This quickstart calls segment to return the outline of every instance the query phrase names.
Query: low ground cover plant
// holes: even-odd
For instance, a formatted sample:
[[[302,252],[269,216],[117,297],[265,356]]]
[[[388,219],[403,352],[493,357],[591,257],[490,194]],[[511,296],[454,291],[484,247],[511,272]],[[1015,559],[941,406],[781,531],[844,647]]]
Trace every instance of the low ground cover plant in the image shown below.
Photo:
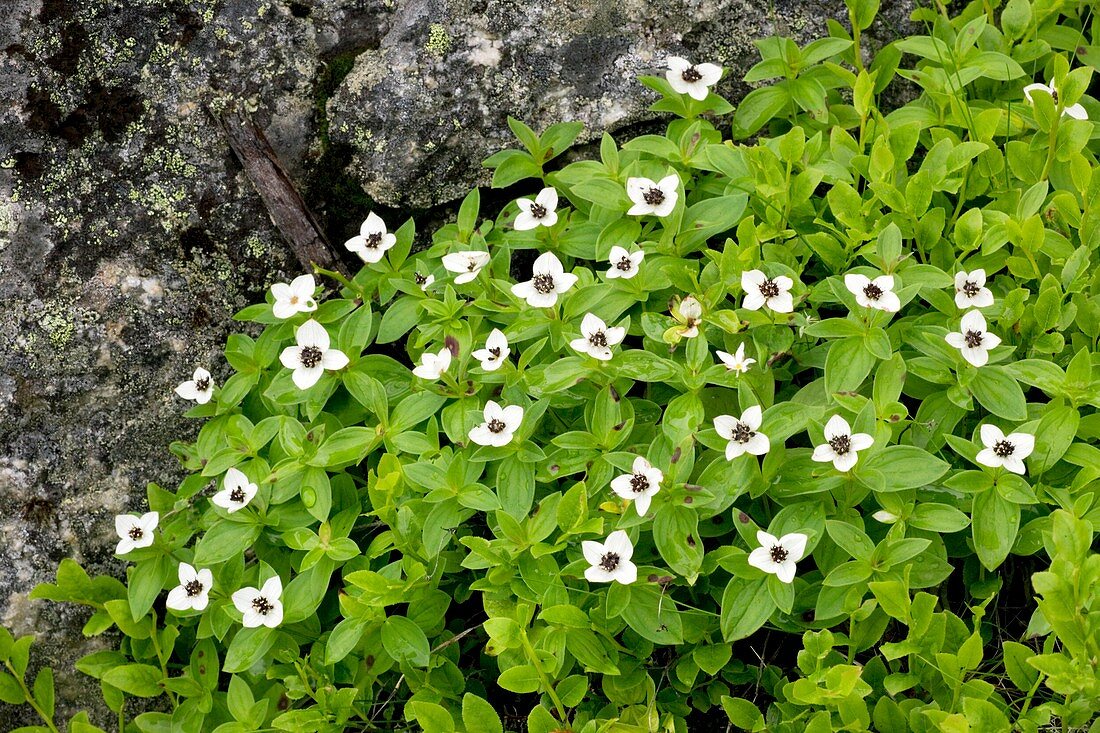
[[[176,389],[204,424],[195,442],[172,445],[191,475],[173,490],[150,484],[147,511],[117,518],[118,554],[131,562],[127,581],[89,576],[71,559],[34,596],[92,607],[85,633],[122,632],[119,648],[85,656],[78,668],[98,679],[121,730],[158,731],[658,731],[979,731],[1100,730],[1100,560],[1092,548],[1100,522],[1099,232],[1098,103],[1086,94],[1098,57],[1098,24],[1087,2],[971,2],[951,17],[941,6],[914,13],[924,31],[870,54],[859,39],[878,9],[874,0],[849,0],[849,24],[802,48],[785,38],[765,39],[747,82],[762,83],[735,108],[713,92],[722,68],[670,57],[666,75],[641,78],[671,118],[666,133],[619,141],[605,134],[596,157],[563,159],[581,129],[568,121],[538,133],[512,120],[520,147],[490,157],[494,188],[519,185],[525,193],[500,211],[483,212],[478,191],[415,253],[412,220],[393,231],[374,213],[345,245],[365,262],[351,281],[323,271],[272,286],[267,300],[237,314],[248,326],[227,340],[224,365],[206,365]],[[0,633],[0,700],[32,704],[55,731],[52,674],[24,682],[31,640]],[[130,717],[129,697],[155,698],[152,711]],[[902,88],[913,100],[887,111],[879,101]],[[79,716],[68,730],[99,730]]]

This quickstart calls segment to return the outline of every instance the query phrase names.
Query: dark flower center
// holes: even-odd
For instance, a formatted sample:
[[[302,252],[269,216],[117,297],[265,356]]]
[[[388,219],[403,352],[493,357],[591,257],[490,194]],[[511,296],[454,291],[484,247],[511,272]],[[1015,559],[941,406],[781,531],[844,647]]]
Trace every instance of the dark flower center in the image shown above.
[[[883,293],[882,289],[871,282],[863,290],[864,295],[871,300],[878,300]]]
[[[193,579],[184,585],[184,589],[188,597],[198,596],[203,590],[204,586],[197,579]]]
[[[772,561],[776,563],[782,563],[788,558],[789,554],[787,549],[780,545],[773,545],[769,551],[769,555]]]
[[[365,240],[365,246],[370,249],[374,249],[378,247],[382,240],[382,234],[379,232],[374,232],[364,238]]]
[[[302,365],[307,368],[312,368],[319,364],[323,355],[321,350],[314,346],[305,346],[300,349],[299,358]]]
[[[530,209],[530,213],[533,218],[540,219],[544,218],[548,214],[546,207],[541,204],[537,203],[533,203]]]
[[[647,477],[643,474],[634,474],[631,479],[630,483],[632,491],[636,493],[641,493],[645,491],[650,487],[650,483]]]
[[[253,599],[252,604],[253,609],[262,615],[268,614],[274,607],[264,596],[258,596]]]
[[[555,285],[553,276],[549,274],[542,273],[533,275],[532,282],[533,286],[536,291],[542,294],[548,294],[554,291]]]
[[[829,439],[828,443],[837,455],[843,455],[848,453],[851,448],[851,440],[849,435],[838,435]]]
[[[746,443],[756,435],[755,431],[751,430],[746,424],[739,422],[733,430],[732,433],[732,439],[740,443]]]
[[[229,497],[231,501],[238,503],[242,503],[245,499],[245,495],[243,489],[239,487],[235,487],[235,488],[231,490]]]
[[[620,558],[619,554],[611,552],[606,552],[601,558],[599,565],[600,568],[608,572],[614,571],[620,565]]]
[[[964,335],[964,341],[966,345],[971,348],[978,348],[983,342],[983,336],[981,331],[967,330]]]
[[[962,286],[961,290],[967,297],[972,298],[976,296],[980,291],[980,287],[975,282],[967,280]]]
[[[414,281],[419,285],[424,285],[427,281],[427,277],[418,272],[414,272]]]
[[[597,331],[588,336],[588,340],[591,345],[598,347],[606,347],[607,343],[606,334],[602,331]]]
[[[492,356],[494,360],[500,357],[500,348],[496,347],[487,349]]]
[[[665,200],[666,196],[664,192],[659,187],[652,187],[643,193],[643,199],[645,203],[654,206],[660,205]]]
[[[1056,89],[1050,88],[1050,94],[1053,102],[1056,106],[1058,103],[1058,93]]]
[[[468,261],[468,267],[467,265],[468,272],[474,272],[478,267],[478,263],[473,258],[469,258]]]
[[[1015,450],[1015,446],[1006,440],[1001,440],[996,442],[992,449],[995,455],[1004,458],[1012,455]]]
[[[210,378],[203,378],[195,381],[195,386],[198,391],[203,392],[209,388],[210,384]]]
[[[773,280],[767,279],[759,285],[759,292],[766,298],[770,298],[777,297],[780,293],[780,288]]]
[[[142,528],[138,526],[133,526],[128,530],[128,535],[131,539],[136,541],[140,539],[144,536],[144,532]]]
[[[625,272],[630,270],[633,268],[633,264],[628,256],[623,256],[620,260],[615,266],[618,270]]]
[[[499,434],[505,430],[506,426],[504,422],[498,419],[494,418],[487,423],[488,430],[495,434]]]
[[[683,70],[681,76],[684,81],[689,83],[693,83],[701,80],[702,76],[694,65]]]

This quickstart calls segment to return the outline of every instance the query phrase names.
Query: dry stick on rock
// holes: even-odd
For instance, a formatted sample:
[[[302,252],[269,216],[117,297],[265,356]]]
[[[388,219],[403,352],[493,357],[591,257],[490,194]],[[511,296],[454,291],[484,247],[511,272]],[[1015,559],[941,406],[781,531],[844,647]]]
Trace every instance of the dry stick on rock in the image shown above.
[[[351,277],[350,271],[325,237],[314,216],[310,211],[260,128],[245,113],[231,108],[218,117],[231,147],[260,196],[276,228],[291,247],[302,265],[309,271],[313,272],[313,265]]]

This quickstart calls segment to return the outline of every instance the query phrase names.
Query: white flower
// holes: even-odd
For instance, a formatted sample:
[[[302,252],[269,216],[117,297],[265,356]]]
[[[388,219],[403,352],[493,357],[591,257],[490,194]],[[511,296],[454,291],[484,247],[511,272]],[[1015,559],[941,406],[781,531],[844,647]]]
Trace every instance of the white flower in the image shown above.
[[[645,255],[644,251],[639,250],[632,253],[620,246],[616,245],[611,248],[609,259],[611,267],[606,274],[608,279],[620,278],[625,279],[633,278],[637,273]]]
[[[642,177],[629,177],[626,186],[626,193],[634,205],[627,211],[628,215],[643,215],[652,214],[659,217],[665,217],[672,213],[678,198],[677,188],[680,182],[677,174],[670,174],[658,182]]]
[[[698,327],[701,322],[702,316],[702,308],[700,303],[694,296],[687,296],[677,305],[676,310],[677,320],[683,324],[681,335],[687,338],[695,338],[698,334]]]
[[[452,360],[452,355],[449,348],[445,347],[437,353],[425,352],[422,354],[420,364],[412,369],[414,375],[423,379],[431,381],[438,380],[442,373],[446,372],[450,365]]]
[[[223,488],[210,499],[214,504],[227,510],[228,513],[234,513],[248,505],[258,492],[257,484],[250,482],[245,474],[237,468],[230,467],[223,480]]]
[[[958,308],[962,309],[987,307],[994,305],[994,297],[991,291],[985,287],[986,281],[986,274],[984,269],[977,269],[971,272],[959,271],[955,276],[955,301]]]
[[[181,383],[175,389],[176,394],[185,399],[192,400],[199,404],[206,404],[211,400],[214,387],[211,375],[206,369],[199,367],[194,371],[192,379]]]
[[[745,410],[739,420],[729,415],[718,415],[713,421],[715,429],[719,436],[729,441],[726,448],[726,458],[731,461],[746,453],[757,456],[766,454],[770,448],[770,441],[767,436],[759,432],[762,418],[762,411],[760,406],[752,406]]]
[[[442,259],[443,267],[451,272],[458,273],[454,280],[455,284],[463,284],[471,281],[476,278],[482,268],[490,262],[490,256],[489,252],[473,251],[462,251],[445,255]]]
[[[538,256],[533,265],[532,280],[512,285],[511,292],[515,295],[526,300],[527,304],[533,307],[550,307],[556,304],[558,295],[567,291],[579,280],[576,275],[564,272],[564,268],[558,258],[551,251]]]
[[[951,332],[944,337],[948,344],[960,350],[965,360],[977,368],[983,366],[988,362],[990,350],[1000,345],[1001,339],[995,335],[986,331],[986,321],[980,311],[974,310],[968,312],[962,317],[960,325],[960,332]]]
[[[616,581],[623,584],[633,583],[637,578],[637,566],[631,562],[633,546],[626,532],[622,530],[616,530],[610,534],[604,543],[588,540],[582,542],[582,552],[585,559],[591,566],[585,570],[585,578],[591,582],[607,582]]]
[[[472,356],[480,361],[481,368],[488,372],[497,370],[504,362],[510,353],[507,338],[503,332],[495,327],[486,339],[485,347],[472,351]]]
[[[263,626],[271,628],[277,627],[283,620],[283,607],[280,597],[283,589],[281,579],[276,575],[266,581],[260,590],[253,587],[245,587],[233,593],[232,598],[235,606],[243,615],[242,625],[248,629]]]
[[[115,526],[116,532],[120,539],[116,548],[116,554],[123,555],[135,549],[150,546],[154,540],[154,532],[159,522],[159,513],[155,511],[138,516],[129,514],[117,515],[115,519]]]
[[[417,271],[414,274],[414,280],[421,290],[425,291],[435,282],[435,278],[433,274],[424,275]]]
[[[770,280],[762,271],[756,269],[741,273],[741,285],[746,294],[742,307],[751,310],[757,310],[766,305],[770,310],[780,313],[789,313],[793,311],[793,299],[790,293],[793,283],[790,277],[780,275]]]
[[[804,555],[808,537],[802,533],[789,533],[778,539],[767,532],[757,531],[757,539],[761,546],[753,550],[748,557],[748,564],[765,572],[775,574],[782,583],[792,583],[796,572],[796,564]]]
[[[388,232],[384,221],[375,213],[371,212],[361,226],[359,235],[351,238],[345,242],[345,247],[359,256],[365,263],[375,263],[381,260],[385,252],[394,246],[396,242],[396,236]]]
[[[1033,93],[1037,91],[1041,91],[1045,92],[1051,96],[1056,107],[1058,103],[1058,91],[1054,86],[1041,83],[1033,83],[1024,87],[1023,92],[1029,103],[1033,103]],[[1080,120],[1088,120],[1087,112],[1083,105],[1076,103],[1063,109],[1061,115]]]
[[[1032,454],[1035,446],[1035,436],[1030,434],[1017,432],[1005,436],[1003,432],[995,426],[990,424],[985,424],[980,427],[980,437],[985,447],[979,451],[976,457],[977,462],[985,466],[996,468],[1003,467],[1013,473],[1024,475],[1026,469],[1023,460]]]
[[[680,94],[687,94],[697,100],[705,100],[709,93],[709,88],[718,82],[722,74],[722,67],[709,63],[704,63],[695,65],[682,57],[670,56],[667,60],[667,68],[666,77],[673,89]]]
[[[526,198],[517,199],[516,203],[520,210],[514,222],[514,229],[522,231],[534,229],[540,226],[552,227],[558,220],[556,210],[558,199],[558,195],[554,187],[545,187],[533,200]]]
[[[660,491],[660,484],[664,477],[663,471],[651,465],[649,461],[639,456],[634,459],[631,473],[620,475],[611,481],[611,490],[621,498],[633,501],[639,515],[645,515],[651,503],[652,497]]]
[[[862,274],[849,273],[845,275],[844,282],[847,289],[856,296],[857,303],[863,307],[880,310],[887,312],[898,312],[901,307],[899,297],[893,292],[894,278],[888,274],[877,277],[873,280]]]
[[[728,370],[743,373],[748,372],[752,364],[756,363],[756,359],[744,357],[745,345],[743,342],[737,347],[736,353],[732,355],[726,352],[717,349],[716,353]]]
[[[816,462],[832,462],[837,471],[846,472],[856,464],[858,451],[868,449],[873,443],[873,438],[870,434],[860,433],[852,434],[850,426],[846,420],[838,415],[834,415],[827,423],[824,430],[825,443],[815,447],[812,458]]]
[[[626,334],[626,329],[622,327],[608,327],[603,320],[591,313],[587,313],[582,320],[580,328],[583,338],[573,339],[570,343],[571,348],[579,352],[587,354],[601,361],[609,361],[612,357],[611,346],[621,343]]]
[[[889,524],[895,523],[899,518],[898,516],[886,510],[878,510],[872,515],[875,520],[882,523]]]
[[[350,359],[341,351],[330,348],[330,337],[322,325],[312,318],[297,328],[296,335],[297,346],[284,348],[280,356],[280,360],[284,367],[293,370],[292,379],[298,388],[304,390],[314,386],[326,370],[338,370],[348,365]]]
[[[166,600],[166,606],[171,609],[179,611],[185,611],[189,610],[202,611],[207,607],[209,600],[209,592],[213,584],[212,572],[208,569],[197,570],[188,563],[180,562],[178,570],[179,585],[170,591]]]
[[[503,446],[511,441],[522,420],[524,411],[522,407],[515,405],[502,407],[490,399],[483,410],[484,422],[472,429],[469,434],[469,438],[476,444],[486,446]]]
[[[296,278],[289,283],[274,283],[271,287],[271,292],[275,300],[273,307],[273,313],[276,318],[283,319],[288,319],[301,312],[311,312],[316,310],[318,306],[314,298],[316,287],[315,281],[312,275],[306,274]]]

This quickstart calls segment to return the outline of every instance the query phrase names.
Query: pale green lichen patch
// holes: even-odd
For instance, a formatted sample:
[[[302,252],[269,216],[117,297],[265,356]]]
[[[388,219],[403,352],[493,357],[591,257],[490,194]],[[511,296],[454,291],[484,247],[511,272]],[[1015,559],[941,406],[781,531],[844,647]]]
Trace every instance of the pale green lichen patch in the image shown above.
[[[424,50],[433,55],[440,58],[449,52],[453,45],[453,40],[451,36],[443,25],[436,23],[432,23],[429,28],[429,36],[427,41],[424,46]]]

